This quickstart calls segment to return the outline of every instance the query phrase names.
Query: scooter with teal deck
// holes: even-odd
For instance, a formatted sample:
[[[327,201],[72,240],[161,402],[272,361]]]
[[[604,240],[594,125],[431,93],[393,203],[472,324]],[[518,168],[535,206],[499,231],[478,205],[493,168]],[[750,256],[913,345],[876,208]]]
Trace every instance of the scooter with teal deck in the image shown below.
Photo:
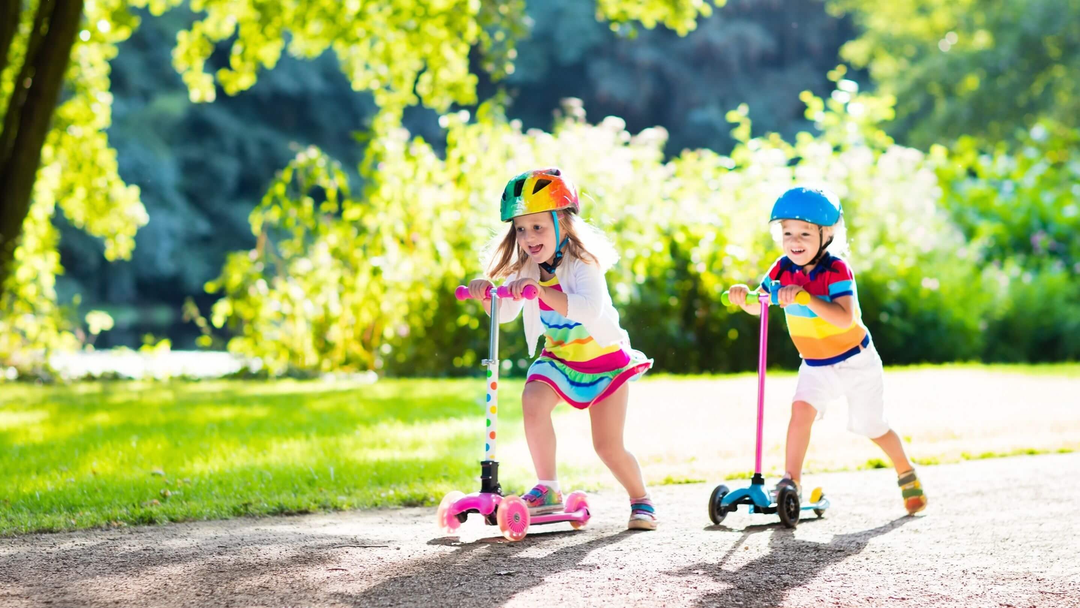
[[[801,505],[798,494],[793,487],[783,486],[775,497],[765,490],[762,472],[762,449],[766,363],[768,336],[768,310],[770,305],[778,305],[777,295],[780,288],[779,282],[775,281],[770,284],[770,294],[749,293],[746,300],[749,305],[760,303],[760,323],[756,447],[754,473],[749,487],[732,490],[722,484],[714,488],[709,500],[709,515],[713,524],[720,524],[728,513],[735,512],[740,504],[747,504],[750,513],[772,514],[777,512],[785,526],[793,529],[797,526],[802,511],[812,510],[820,518],[831,504],[820,488],[814,489],[807,505]],[[796,303],[804,306],[809,304],[811,295],[801,291],[796,298]],[[724,305],[730,306],[729,294],[726,290],[720,299]]]

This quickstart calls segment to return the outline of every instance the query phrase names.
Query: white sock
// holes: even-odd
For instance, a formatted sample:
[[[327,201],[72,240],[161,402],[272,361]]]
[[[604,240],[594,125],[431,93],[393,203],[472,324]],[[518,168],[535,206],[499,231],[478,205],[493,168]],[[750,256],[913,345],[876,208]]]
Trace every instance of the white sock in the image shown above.
[[[559,482],[556,480],[538,480],[538,484],[543,485],[556,492],[560,492]]]

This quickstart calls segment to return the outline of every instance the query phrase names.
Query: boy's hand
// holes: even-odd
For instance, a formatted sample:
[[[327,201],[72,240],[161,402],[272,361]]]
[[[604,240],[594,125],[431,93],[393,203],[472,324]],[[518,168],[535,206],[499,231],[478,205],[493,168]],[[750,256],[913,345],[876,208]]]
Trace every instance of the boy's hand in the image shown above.
[[[743,306],[746,304],[746,299],[749,292],[748,286],[741,284],[731,286],[728,290],[728,298],[732,305]]]
[[[789,285],[781,288],[777,293],[777,298],[781,307],[785,307],[795,302],[795,298],[799,293],[804,291],[803,287],[796,285]]]
[[[525,287],[532,284],[536,289],[538,293],[543,293],[543,288],[536,280],[529,278],[522,278],[508,283],[507,286],[510,290],[514,300],[520,300]]]
[[[486,299],[487,292],[489,288],[494,288],[493,283],[485,279],[475,279],[469,283],[468,287],[469,293],[471,298],[481,300]]]

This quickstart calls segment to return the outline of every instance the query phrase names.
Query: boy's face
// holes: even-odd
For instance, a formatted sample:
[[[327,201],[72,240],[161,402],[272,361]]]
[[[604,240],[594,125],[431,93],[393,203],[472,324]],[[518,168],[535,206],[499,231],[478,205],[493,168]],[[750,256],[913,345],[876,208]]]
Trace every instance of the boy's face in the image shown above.
[[[527,252],[530,257],[538,263],[550,263],[556,252],[555,234],[553,220],[551,212],[542,212],[514,218],[513,222],[518,245]]]
[[[796,264],[801,266],[809,263],[817,254],[821,244],[822,234],[818,231],[822,228],[814,224],[798,220],[782,220],[781,224],[782,232],[782,244],[785,255]]]

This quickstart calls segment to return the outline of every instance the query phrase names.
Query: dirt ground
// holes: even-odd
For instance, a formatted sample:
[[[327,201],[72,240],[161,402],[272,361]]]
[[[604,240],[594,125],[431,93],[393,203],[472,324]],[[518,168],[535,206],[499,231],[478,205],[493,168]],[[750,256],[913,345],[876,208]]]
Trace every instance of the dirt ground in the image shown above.
[[[627,498],[613,491],[591,496],[593,519],[585,530],[572,532],[566,524],[534,527],[522,543],[509,543],[474,518],[463,526],[460,537],[444,537],[434,529],[432,507],[294,517],[238,520],[8,538],[0,540],[0,605],[7,607],[54,606],[812,606],[1074,607],[1080,605],[1080,483],[1080,453],[983,460],[920,469],[931,503],[924,516],[905,517],[892,471],[882,470],[814,475],[806,485],[823,485],[834,506],[823,519],[807,518],[794,532],[780,527],[775,516],[733,513],[719,526],[710,526],[706,508],[712,484],[664,485],[653,490],[663,522],[657,532],[626,532]]]

